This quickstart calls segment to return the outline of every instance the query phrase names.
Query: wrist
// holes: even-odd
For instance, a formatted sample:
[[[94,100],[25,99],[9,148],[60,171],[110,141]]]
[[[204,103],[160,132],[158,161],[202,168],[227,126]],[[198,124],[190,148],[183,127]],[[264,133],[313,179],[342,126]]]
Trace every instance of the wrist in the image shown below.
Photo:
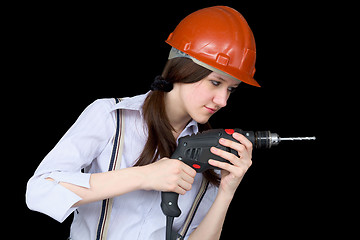
[[[144,190],[143,186],[145,181],[144,179],[144,175],[142,170],[141,167],[135,166],[137,167],[134,167],[126,168],[115,171],[114,172],[117,176],[118,177],[116,181],[119,182],[124,182],[127,187],[129,188],[128,191]]]
[[[142,190],[150,190],[149,183],[149,182],[147,178],[148,174],[148,165],[144,165],[146,166],[141,166],[135,167],[134,166],[139,174],[139,188]]]
[[[217,198],[219,198],[221,202],[225,203],[226,204],[230,204],[234,196],[234,193],[229,193],[225,191],[221,188],[221,187],[220,185],[216,199]]]

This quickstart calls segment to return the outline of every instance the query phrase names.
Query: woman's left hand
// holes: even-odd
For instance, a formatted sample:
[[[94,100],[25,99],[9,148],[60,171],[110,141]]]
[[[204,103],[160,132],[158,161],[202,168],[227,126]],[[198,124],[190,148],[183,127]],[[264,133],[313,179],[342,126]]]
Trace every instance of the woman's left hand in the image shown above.
[[[253,147],[251,142],[244,136],[238,133],[234,133],[233,137],[241,143],[238,143],[227,139],[221,138],[219,141],[221,145],[232,148],[238,152],[239,157],[233,154],[214,147],[210,148],[212,153],[221,157],[231,162],[231,164],[210,159],[209,162],[210,165],[223,169],[221,173],[221,181],[219,190],[226,194],[232,198],[234,194],[244,175],[252,163],[252,151]]]

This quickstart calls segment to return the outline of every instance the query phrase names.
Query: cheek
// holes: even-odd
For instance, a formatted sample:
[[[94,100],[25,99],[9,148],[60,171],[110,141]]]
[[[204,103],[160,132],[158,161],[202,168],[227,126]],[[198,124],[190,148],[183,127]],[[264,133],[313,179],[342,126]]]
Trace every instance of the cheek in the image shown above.
[[[188,103],[189,104],[197,107],[201,107],[204,105],[208,104],[211,99],[211,95],[209,91],[203,83],[202,81],[192,84],[184,85],[184,95],[185,99]]]

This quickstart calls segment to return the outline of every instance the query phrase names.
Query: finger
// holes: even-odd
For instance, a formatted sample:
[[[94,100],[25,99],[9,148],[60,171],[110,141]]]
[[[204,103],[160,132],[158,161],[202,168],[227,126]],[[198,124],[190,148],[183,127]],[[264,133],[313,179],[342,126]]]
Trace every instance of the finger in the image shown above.
[[[241,144],[245,146],[247,150],[251,150],[253,149],[253,145],[252,142],[243,135],[235,132],[232,136],[241,143]]]
[[[194,180],[194,177],[191,176],[184,172],[183,172],[180,177],[182,178],[180,179],[187,183],[192,184],[193,184]]]
[[[243,152],[247,150],[245,146],[240,143],[234,142],[234,141],[222,138],[220,138],[219,143],[224,146],[229,147],[237,151],[238,152]]]
[[[184,195],[187,191],[181,187],[180,186],[176,187],[176,189],[172,192],[175,192],[181,195]]]
[[[238,133],[234,133],[233,136],[234,138],[240,142],[240,143],[232,141],[232,140],[222,138],[219,140],[220,144],[224,146],[229,147],[237,151],[240,157],[252,157],[252,143],[244,136]]]
[[[179,182],[178,185],[179,187],[186,191],[187,191],[191,190],[192,186],[193,185],[188,182],[183,180]]]
[[[183,163],[182,170],[188,175],[193,178],[195,177],[197,172],[191,167],[188,165],[182,162]]]
[[[228,174],[231,174],[233,179],[237,179],[236,178],[241,180],[246,172],[248,170],[249,166],[237,167],[233,165],[231,165],[227,163],[214,160],[211,159],[207,162],[211,165],[217,167],[226,171],[230,173]]]
[[[209,158],[208,163],[211,165],[215,167],[217,167],[221,169],[225,170],[229,172],[232,172],[234,167],[234,166],[228,163],[224,162],[217,161],[217,160],[210,159]]]
[[[225,159],[229,161],[233,164],[237,166],[239,166],[241,161],[240,162],[240,158],[239,158],[232,153],[219,149],[215,147],[211,147],[210,150],[212,153]]]
[[[182,180],[179,180],[169,185],[163,190],[162,191],[176,192],[177,193],[183,195],[192,188],[192,185]]]

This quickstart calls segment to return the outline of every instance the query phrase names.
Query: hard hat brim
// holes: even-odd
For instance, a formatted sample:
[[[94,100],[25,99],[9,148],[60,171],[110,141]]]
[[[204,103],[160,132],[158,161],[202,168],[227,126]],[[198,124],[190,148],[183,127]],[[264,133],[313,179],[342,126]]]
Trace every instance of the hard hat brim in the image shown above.
[[[241,78],[238,78],[230,74],[211,66],[199,60],[192,56],[187,53],[185,53],[173,47],[172,47],[170,51],[168,59],[176,58],[179,57],[183,57],[191,59],[193,62],[212,71],[222,75],[238,81],[241,82],[243,82],[253,86],[260,87],[261,87],[257,82],[257,81],[250,77],[246,74],[240,74]],[[171,45],[171,44],[167,42],[167,43]]]

